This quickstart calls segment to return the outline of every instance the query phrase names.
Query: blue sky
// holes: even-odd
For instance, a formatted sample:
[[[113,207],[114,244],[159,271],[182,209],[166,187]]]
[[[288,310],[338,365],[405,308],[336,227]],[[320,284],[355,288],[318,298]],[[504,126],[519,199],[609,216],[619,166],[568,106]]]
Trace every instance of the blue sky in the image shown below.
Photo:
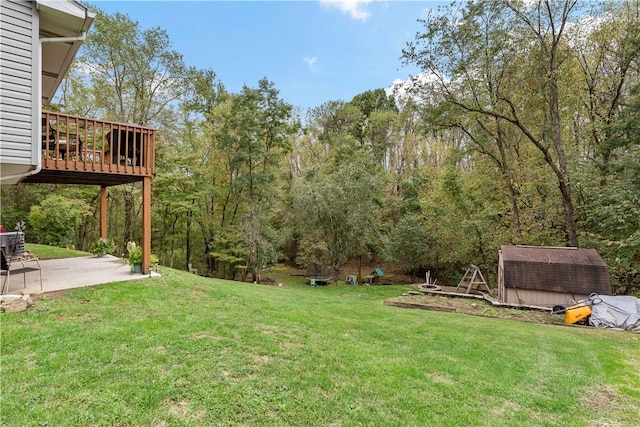
[[[347,0],[339,1],[92,1],[97,7],[110,14],[120,12],[139,22],[142,29],[160,27],[168,32],[173,49],[184,55],[185,64],[202,69],[211,68],[229,91],[238,93],[244,84],[254,88],[263,76],[274,82],[282,99],[291,104],[303,108],[315,107],[331,100],[349,101],[352,97],[367,90],[389,87],[396,79],[406,80],[410,75],[418,74],[418,70],[404,66],[400,61],[401,51],[422,27],[417,20],[426,16],[429,9],[435,9],[443,2],[427,1],[374,1]]]

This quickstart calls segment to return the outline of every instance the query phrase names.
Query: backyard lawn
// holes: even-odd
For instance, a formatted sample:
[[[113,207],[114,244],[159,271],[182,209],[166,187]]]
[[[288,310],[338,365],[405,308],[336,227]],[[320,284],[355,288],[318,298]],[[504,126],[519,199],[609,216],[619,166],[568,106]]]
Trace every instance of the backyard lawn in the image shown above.
[[[30,243],[25,244],[25,249],[36,254],[40,260],[56,259],[78,257],[86,256],[91,255],[89,252],[85,252],[72,249],[63,249],[46,245]]]
[[[404,309],[382,305],[384,300],[399,296],[414,286],[332,286],[313,288],[300,285],[268,286],[209,279],[163,267],[159,278],[85,288],[39,299],[27,312],[1,314],[1,421],[3,426],[208,426],[212,425],[473,426],[640,426],[640,333],[549,325],[440,312]]]

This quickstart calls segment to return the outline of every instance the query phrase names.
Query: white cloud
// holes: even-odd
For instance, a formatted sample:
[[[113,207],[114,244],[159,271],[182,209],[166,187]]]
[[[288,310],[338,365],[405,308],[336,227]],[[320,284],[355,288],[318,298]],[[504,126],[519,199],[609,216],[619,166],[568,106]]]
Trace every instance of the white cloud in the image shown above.
[[[310,70],[314,70],[314,66],[316,63],[318,58],[315,56],[311,57],[304,57],[303,60],[307,63]]]
[[[366,10],[366,6],[373,0],[320,0],[320,2],[323,6],[340,10],[343,13],[350,15],[354,19],[365,21],[371,16],[371,13]]]
[[[439,79],[435,74],[422,72],[416,76],[408,78],[407,80],[397,79],[385,90],[387,96],[393,96],[398,105],[403,105],[409,100],[419,104],[423,104],[436,103],[436,91],[433,89],[438,85]]]

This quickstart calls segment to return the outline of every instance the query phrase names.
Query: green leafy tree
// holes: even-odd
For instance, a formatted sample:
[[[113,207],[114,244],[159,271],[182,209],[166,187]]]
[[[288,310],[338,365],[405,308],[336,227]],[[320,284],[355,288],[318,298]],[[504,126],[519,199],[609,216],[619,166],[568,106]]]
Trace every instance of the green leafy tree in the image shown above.
[[[16,224],[20,221],[26,220],[32,207],[38,204],[50,195],[50,187],[41,185],[28,185],[18,184],[16,185],[4,185],[0,186],[0,195],[1,217],[0,221],[7,230],[12,231]]]
[[[194,201],[194,220],[200,227],[204,242],[208,269],[212,272],[221,271],[230,272],[235,271],[238,257],[245,256],[245,267],[258,271],[261,266],[246,258],[252,256],[245,245],[240,243],[242,254],[229,246],[227,242],[244,242],[248,236],[257,236],[269,234],[268,228],[259,233],[254,229],[256,225],[269,225],[266,221],[243,221],[248,212],[263,212],[266,218],[275,203],[279,184],[279,171],[290,149],[290,136],[298,129],[292,117],[292,107],[281,99],[272,82],[262,78],[256,88],[245,86],[239,94],[220,93],[215,102],[211,103],[205,116],[206,132],[199,146],[199,168],[192,168],[197,181],[202,184]],[[238,234],[231,238],[231,230]],[[224,232],[224,238],[218,235]],[[234,251],[231,257],[228,251]],[[250,229],[243,230],[244,225]]]
[[[337,283],[337,277],[340,266],[351,257],[359,257],[371,255],[379,239],[380,217],[380,195],[384,182],[377,170],[366,159],[355,158],[350,162],[345,162],[330,171],[317,170],[309,173],[306,177],[293,183],[292,195],[297,227],[301,238],[301,246],[305,247],[297,261],[302,264],[318,263],[331,266],[334,282]]]
[[[159,27],[144,29],[138,23],[122,13],[108,14],[96,9],[98,13],[92,28],[78,56],[73,69],[64,83],[62,97],[65,112],[94,116],[103,119],[167,129],[173,129],[180,119],[176,115],[177,106],[191,98],[203,73],[185,65],[181,54],[172,49],[168,33]],[[109,229],[114,230],[122,247],[130,240],[140,240],[140,183],[116,186],[110,190],[109,207]],[[160,145],[162,134],[158,132],[155,144]]]
[[[631,91],[630,105],[610,124],[608,129],[609,139],[603,142],[608,152],[608,175],[606,191],[602,191],[599,185],[585,186],[586,211],[590,213],[585,222],[588,232],[584,239],[599,249],[609,261],[610,269],[616,290],[623,294],[640,294],[640,138],[637,130],[640,129],[640,84]]]
[[[171,49],[171,42],[166,31],[158,27],[143,30],[139,23],[120,13],[110,15],[98,10],[98,15],[78,57],[77,64],[88,73],[95,106],[99,115],[104,118],[127,123],[134,123],[142,125],[155,125],[167,123],[167,113],[171,112],[174,103],[185,99],[193,89],[192,83],[197,71],[192,67],[188,67],[183,63],[182,55]]]
[[[541,1],[530,3],[495,0],[454,4],[441,15],[432,15],[423,22],[426,30],[402,52],[405,62],[419,66],[434,78],[420,89],[424,95],[452,105],[466,113],[477,114],[488,119],[492,118],[518,130],[526,140],[534,146],[555,177],[564,211],[566,238],[567,244],[578,246],[578,237],[565,130],[571,119],[561,107],[560,99],[567,81],[562,79],[568,56],[564,42],[567,24],[574,18],[579,8],[575,0],[554,1]]]
[[[359,122],[353,129],[354,135],[362,147],[367,143],[372,144],[371,131],[367,132],[371,121],[375,119],[371,116],[379,115],[384,112],[392,115],[398,111],[393,97],[387,95],[384,89],[377,89],[364,92],[355,96],[348,104],[357,108],[360,113],[360,118]],[[379,129],[379,123],[371,127]],[[378,118],[377,123],[381,120]]]
[[[157,173],[153,187],[154,213],[154,243],[156,251],[164,264],[172,266],[176,263],[186,269],[192,264],[201,271],[205,271],[206,260],[204,255],[214,229],[213,220],[202,222],[203,228],[197,227],[203,209],[209,213],[205,205],[214,191],[208,168],[211,151],[206,132],[206,117],[214,107],[227,94],[224,86],[217,80],[214,71],[206,70],[195,74],[193,83],[194,91],[179,104],[179,119],[171,125],[159,129],[156,144],[155,162]],[[192,254],[198,254],[196,258],[192,260]]]
[[[280,245],[280,239],[276,230],[271,227],[269,219],[263,210],[256,207],[252,207],[244,218],[241,224],[243,235],[244,246],[247,252],[245,268],[245,274],[251,273],[251,281],[260,283],[262,270],[267,266],[278,261],[278,253],[277,249]]]
[[[344,161],[348,161],[361,146],[360,142],[357,137],[361,124],[361,113],[357,106],[339,101],[330,101],[318,107],[311,109],[307,119],[309,123],[305,130],[310,136],[307,148],[308,155],[303,159],[309,164],[302,164],[304,169],[312,168],[318,164],[332,163],[337,166]]]
[[[428,267],[429,263],[429,256],[431,241],[431,237],[428,232],[427,228],[419,218],[413,215],[408,215],[401,218],[398,224],[393,231],[391,237],[391,250],[394,258],[404,263],[408,271],[411,271],[412,281],[420,269]]]
[[[54,195],[48,197],[38,205],[32,207],[28,219],[28,223],[31,230],[30,234],[39,243],[48,245],[61,247],[74,242],[75,234],[75,230],[82,217],[89,214],[90,210],[88,205],[84,202],[80,200],[68,199],[58,195]]]
[[[594,152],[593,161],[600,175],[599,185],[606,189],[608,175],[616,170],[610,170],[610,160],[615,160],[615,151],[619,141],[617,127],[626,120],[618,121],[618,115],[634,109],[625,107],[629,106],[633,97],[633,86],[637,84],[640,65],[640,17],[637,3],[625,1],[603,3],[604,12],[599,20],[583,19],[571,28],[570,36],[578,68],[576,79],[581,81],[582,92],[581,101],[584,109],[575,115],[576,130],[582,146]]]

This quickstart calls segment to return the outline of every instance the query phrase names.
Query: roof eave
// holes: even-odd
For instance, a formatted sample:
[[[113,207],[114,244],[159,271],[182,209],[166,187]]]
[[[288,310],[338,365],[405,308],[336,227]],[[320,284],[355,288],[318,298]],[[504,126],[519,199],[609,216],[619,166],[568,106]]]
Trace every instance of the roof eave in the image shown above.
[[[39,11],[40,26],[39,31],[41,40],[46,39],[47,43],[42,43],[42,103],[46,105],[50,103],[62,81],[70,68],[71,64],[82,44],[84,37],[91,26],[96,15],[80,4],[71,0],[66,1],[54,0],[37,0],[37,7]],[[51,41],[60,38],[67,40]]]

